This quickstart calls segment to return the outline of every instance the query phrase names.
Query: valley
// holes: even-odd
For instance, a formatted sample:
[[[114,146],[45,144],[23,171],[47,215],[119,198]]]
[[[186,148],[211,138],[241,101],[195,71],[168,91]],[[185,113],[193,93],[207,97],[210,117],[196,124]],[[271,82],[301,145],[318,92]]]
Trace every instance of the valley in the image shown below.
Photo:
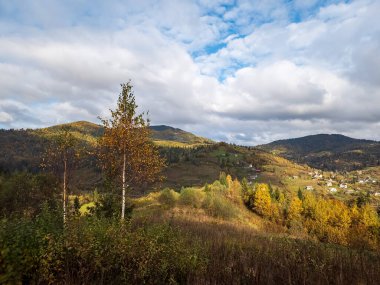
[[[117,187],[108,184],[97,161],[96,155],[97,143],[103,132],[100,126],[86,122],[76,122],[61,126],[32,130],[0,130],[1,155],[0,166],[0,203],[3,207],[1,215],[11,220],[3,220],[0,232],[0,241],[11,251],[21,247],[24,253],[31,249],[19,242],[27,227],[32,235],[39,235],[43,230],[59,246],[49,249],[45,243],[34,244],[45,254],[52,254],[57,263],[64,261],[56,256],[71,254],[67,268],[72,271],[76,267],[93,270],[94,275],[74,274],[68,282],[73,283],[85,276],[93,281],[99,280],[99,268],[91,259],[108,267],[103,280],[114,280],[116,275],[121,281],[154,283],[155,274],[166,274],[177,280],[184,278],[191,284],[207,283],[209,277],[221,284],[230,284],[240,280],[271,284],[284,283],[290,278],[296,282],[312,283],[321,273],[318,268],[323,265],[326,269],[323,273],[327,283],[343,284],[367,280],[372,285],[378,277],[377,269],[380,264],[378,231],[380,223],[377,212],[380,208],[380,166],[359,167],[355,170],[342,170],[340,166],[333,170],[320,169],[304,164],[299,164],[293,156],[289,157],[267,146],[249,147],[211,141],[181,130],[166,126],[151,127],[152,140],[166,164],[162,172],[164,179],[160,182],[132,187],[128,191],[127,208],[128,226],[119,223],[120,194]],[[55,204],[60,198],[60,181],[41,168],[41,158],[62,127],[66,127],[77,141],[77,147],[84,153],[70,171],[68,189],[68,229],[62,229],[56,219],[60,217],[59,212],[55,214]],[[140,240],[145,248],[137,246],[121,256],[114,248],[134,243],[133,239]],[[37,277],[55,283],[62,274],[48,269],[50,276],[41,271]],[[125,280],[118,269],[111,269],[116,264],[125,271],[135,270],[133,266],[139,267],[134,279],[130,273]],[[154,271],[144,275],[148,267],[135,264],[140,258],[147,258]],[[94,257],[89,249],[93,240],[97,240],[99,256]],[[22,258],[26,254],[14,255],[7,253],[2,257],[6,260]],[[78,251],[69,253],[68,248],[78,248],[78,243],[83,244],[84,255]],[[343,271],[339,282],[333,272],[338,265]],[[367,269],[361,272],[356,261],[360,257]],[[183,271],[169,256],[178,259],[187,269]],[[157,262],[167,262],[172,267],[152,267]],[[18,268],[37,278],[25,265]],[[158,255],[150,256],[150,245],[154,246]],[[223,269],[226,257],[231,263],[230,267]],[[37,217],[38,225],[27,217]],[[17,223],[11,217],[23,217]],[[283,266],[294,268],[291,274]],[[9,274],[2,280],[14,280]],[[30,265],[42,268],[38,262]],[[164,246],[168,241],[174,248]],[[124,258],[129,258],[129,264],[124,263]],[[105,240],[99,240],[99,234],[104,236]],[[165,243],[153,238],[160,237]],[[116,233],[123,232],[124,237]],[[231,275],[230,270],[237,274]],[[44,224],[44,230],[39,225]]]

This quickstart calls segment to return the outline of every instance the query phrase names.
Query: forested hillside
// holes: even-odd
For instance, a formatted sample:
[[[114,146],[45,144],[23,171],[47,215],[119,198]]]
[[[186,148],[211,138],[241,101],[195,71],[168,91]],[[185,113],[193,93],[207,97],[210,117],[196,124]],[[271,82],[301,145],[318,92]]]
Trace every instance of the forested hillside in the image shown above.
[[[298,138],[275,141],[265,145],[258,146],[258,148],[266,150],[296,162],[308,164],[312,167],[327,170],[352,170],[361,169],[370,166],[375,166],[380,165],[380,142],[368,140],[355,139],[341,135],[332,134],[334,135],[321,134]]]
[[[70,123],[41,129],[34,129],[8,130],[0,129],[0,171],[6,172],[21,171],[30,171],[35,173],[40,170],[42,156],[52,138],[58,134],[62,127],[67,127],[70,132],[80,143],[80,144],[91,153],[96,144],[98,139],[103,134],[103,128],[99,125],[84,121]],[[150,126],[153,141],[158,145],[164,147],[193,147],[199,145],[210,144],[214,143],[211,140],[200,137],[185,131],[167,126]]]

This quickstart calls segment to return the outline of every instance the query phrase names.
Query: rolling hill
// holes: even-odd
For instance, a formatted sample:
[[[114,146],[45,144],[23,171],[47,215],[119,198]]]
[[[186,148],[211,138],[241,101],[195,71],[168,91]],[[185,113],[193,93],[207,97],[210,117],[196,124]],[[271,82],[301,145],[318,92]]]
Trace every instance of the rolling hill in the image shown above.
[[[379,165],[380,161],[380,142],[360,139],[356,139],[337,134],[320,134],[291,139],[280,140],[267,144],[258,146],[257,148],[265,150],[293,161],[299,163],[307,164],[312,167],[327,170],[352,170],[361,169],[366,167]]]
[[[158,125],[150,127],[152,132],[152,137],[157,143],[166,144],[170,144],[170,142],[175,142],[181,145],[193,145],[210,144],[214,142],[209,139],[197,136],[189,132],[184,131],[180,129],[164,125]]]
[[[203,185],[211,182],[218,178],[220,172],[224,171],[240,179],[244,177],[251,178],[256,176],[255,169],[262,169],[261,174],[257,177],[258,181],[270,181],[275,186],[280,186],[282,176],[299,175],[299,171],[306,173],[306,169],[280,157],[261,150],[248,147],[242,147],[221,143],[214,143],[210,140],[202,138],[185,131],[167,126],[152,126],[152,132],[153,140],[158,143],[161,155],[167,159],[167,166],[164,170],[165,182],[157,187],[172,187],[179,190],[182,186]],[[0,172],[26,171],[36,173],[40,171],[41,157],[51,137],[59,131],[62,125],[42,129],[28,130],[0,130]],[[94,158],[84,158],[83,164],[76,168],[73,183],[77,189],[88,190],[101,183],[101,174]],[[66,124],[74,135],[89,151],[93,148],[102,131],[101,126],[91,123],[82,121]]]
[[[179,146],[191,146],[203,144],[210,144],[214,142],[212,140],[197,136],[191,133],[178,128],[173,127],[164,125],[159,125],[155,126],[150,126],[153,141],[160,145],[166,145],[175,146],[176,144]],[[98,137],[102,135],[103,131],[102,126],[90,122],[84,121],[77,121],[79,122],[74,122],[50,127],[46,128],[33,130],[29,130],[29,132],[46,137],[56,134],[63,126],[68,127],[73,134],[79,139],[91,143],[95,142]]]
[[[68,127],[70,131],[85,147],[90,149],[94,147],[98,138],[102,135],[103,130],[101,126],[96,124],[84,121],[75,122],[38,129],[32,129],[8,130],[0,129],[0,171],[4,172],[25,171],[38,172],[40,167],[41,157],[51,138],[56,135],[63,126]],[[211,140],[200,137],[185,131],[167,126],[151,126],[152,134],[152,138],[155,143],[162,147],[192,147],[205,144],[213,144]]]

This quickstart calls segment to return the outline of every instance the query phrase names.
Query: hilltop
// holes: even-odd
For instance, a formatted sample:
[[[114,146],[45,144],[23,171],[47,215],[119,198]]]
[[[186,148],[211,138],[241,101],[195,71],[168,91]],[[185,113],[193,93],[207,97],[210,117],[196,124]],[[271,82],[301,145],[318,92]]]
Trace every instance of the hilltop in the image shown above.
[[[352,170],[361,169],[370,166],[375,166],[380,164],[380,142],[360,139],[356,139],[337,134],[319,134],[296,138],[275,141],[267,144],[256,147],[291,160],[298,163],[308,164],[309,166],[325,170],[344,170],[348,171]]]
[[[158,145],[179,146],[191,146],[203,144],[210,144],[214,142],[209,139],[204,138],[178,128],[173,127],[164,125],[150,126],[153,141]],[[103,131],[103,127],[100,125],[85,121],[78,121],[70,123],[57,125],[46,128],[31,130],[30,129],[31,133],[47,136],[56,134],[62,127],[68,127],[69,129],[78,139],[86,141],[90,143],[94,142],[98,137],[102,135]]]
[[[151,126],[152,136],[153,140],[157,143],[162,145],[177,146],[198,145],[207,144],[211,144],[214,142],[209,139],[197,136],[189,132],[187,132],[178,128],[174,128],[169,126],[163,125],[158,125],[156,126]]]
[[[12,172],[15,171],[26,171],[39,172],[40,160],[43,153],[52,137],[58,134],[59,130],[63,127],[67,127],[77,140],[86,148],[90,149],[94,147],[98,138],[102,135],[103,131],[102,126],[89,122],[81,121],[58,125],[45,128],[36,129],[4,130],[0,130],[0,171]],[[188,132],[175,128],[167,126],[151,126],[153,141],[158,145],[164,147],[192,147],[204,144],[212,144],[214,141],[200,137]]]

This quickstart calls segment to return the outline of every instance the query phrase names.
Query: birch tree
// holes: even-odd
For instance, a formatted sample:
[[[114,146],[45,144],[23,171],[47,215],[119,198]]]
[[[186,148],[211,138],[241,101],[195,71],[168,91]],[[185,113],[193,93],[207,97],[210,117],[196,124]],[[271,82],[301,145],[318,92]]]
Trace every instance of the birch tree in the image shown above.
[[[111,114],[111,119],[101,119],[104,129],[104,133],[99,142],[99,154],[103,169],[108,177],[116,181],[121,187],[122,200],[121,205],[121,219],[125,219],[126,192],[134,186],[144,183],[150,183],[160,179],[160,172],[165,162],[160,157],[157,149],[153,144],[150,137],[149,120],[144,119],[145,113],[137,114],[137,106],[131,83],[129,82],[125,84],[121,84],[121,92],[118,98],[117,106],[115,110],[110,110]]]
[[[42,167],[52,169],[57,176],[61,176],[62,186],[63,219],[64,224],[66,223],[67,213],[67,197],[69,177],[69,171],[72,166],[78,155],[76,150],[77,142],[70,130],[68,126],[62,126],[57,135],[54,135],[51,139],[51,143],[46,152],[43,159]]]

